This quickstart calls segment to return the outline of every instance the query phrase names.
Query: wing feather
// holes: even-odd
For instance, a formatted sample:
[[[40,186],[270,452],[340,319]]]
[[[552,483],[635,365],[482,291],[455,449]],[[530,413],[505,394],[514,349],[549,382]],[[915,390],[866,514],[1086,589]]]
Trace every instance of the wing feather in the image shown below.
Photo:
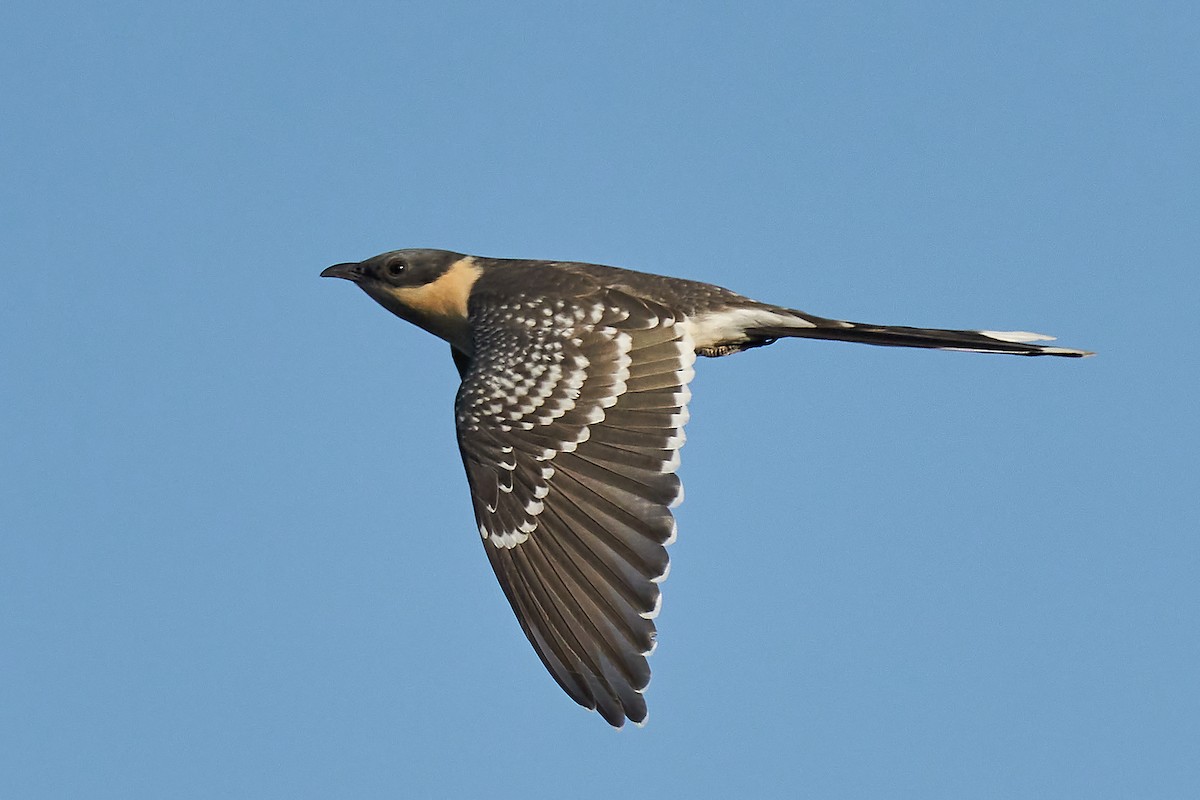
[[[655,616],[662,602],[659,586],[669,567],[666,545],[674,538],[675,524],[669,509],[682,495],[676,471],[695,353],[685,330],[667,309],[617,290],[574,287],[572,303],[483,291],[472,295],[471,315],[475,352],[465,369],[455,408],[458,435],[479,528],[489,560],[525,634],[554,678],[577,703],[596,710],[613,726],[647,719],[643,692],[651,677],[646,657],[656,645]]]

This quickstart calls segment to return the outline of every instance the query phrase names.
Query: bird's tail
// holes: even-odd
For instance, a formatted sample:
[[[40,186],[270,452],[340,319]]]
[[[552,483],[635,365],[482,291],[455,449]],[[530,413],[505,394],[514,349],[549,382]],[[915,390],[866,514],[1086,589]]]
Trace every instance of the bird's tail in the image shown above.
[[[1043,345],[1036,342],[1053,341],[1055,337],[1023,331],[955,330],[867,324],[822,318],[799,311],[787,309],[779,316],[795,318],[795,324],[770,324],[745,328],[745,334],[768,340],[787,337],[812,338],[888,346],[911,347],[974,352],[986,352],[1033,356],[1048,355],[1070,357],[1082,357],[1094,355],[1089,351]]]

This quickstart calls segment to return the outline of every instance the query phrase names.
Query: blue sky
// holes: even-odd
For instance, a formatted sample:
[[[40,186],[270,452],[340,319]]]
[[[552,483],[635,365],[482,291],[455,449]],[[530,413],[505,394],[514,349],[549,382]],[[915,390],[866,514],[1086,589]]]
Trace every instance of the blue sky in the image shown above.
[[[0,12],[0,194],[5,281],[0,306],[0,797],[731,797],[1180,797],[1200,795],[1200,569],[1196,346],[1200,196],[1200,16],[1192,3],[639,4],[411,3],[17,3]],[[453,369],[445,345],[393,318],[349,285],[317,278],[324,265],[417,245],[499,256],[588,260],[701,279],[814,313],[875,322],[1043,331],[1101,354],[1085,362],[896,350],[800,340],[699,366],[682,474],[688,489],[654,657],[649,727],[615,732],[560,693],[522,636],[480,550],[452,428]]]

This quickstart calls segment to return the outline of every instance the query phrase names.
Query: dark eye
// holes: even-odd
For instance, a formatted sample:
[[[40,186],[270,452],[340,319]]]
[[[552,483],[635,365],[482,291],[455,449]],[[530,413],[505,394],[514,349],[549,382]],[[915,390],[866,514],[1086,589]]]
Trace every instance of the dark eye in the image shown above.
[[[391,277],[399,277],[404,271],[407,265],[402,261],[397,260],[389,263],[386,269],[388,273]]]

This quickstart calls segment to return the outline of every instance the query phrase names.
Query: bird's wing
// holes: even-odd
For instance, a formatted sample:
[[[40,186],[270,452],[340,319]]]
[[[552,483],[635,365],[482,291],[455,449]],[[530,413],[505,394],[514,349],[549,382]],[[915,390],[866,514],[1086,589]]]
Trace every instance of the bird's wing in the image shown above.
[[[669,509],[683,498],[676,474],[695,355],[688,334],[665,307],[610,289],[598,289],[588,297],[562,301],[519,297],[472,306],[475,350],[456,398],[457,432],[481,536],[494,571],[526,635],[555,679],[572,698],[619,728],[626,718],[641,724],[647,715],[643,692],[651,678],[646,658],[655,647],[655,619],[661,604],[659,584],[669,571],[666,547],[675,537],[675,522]]]

